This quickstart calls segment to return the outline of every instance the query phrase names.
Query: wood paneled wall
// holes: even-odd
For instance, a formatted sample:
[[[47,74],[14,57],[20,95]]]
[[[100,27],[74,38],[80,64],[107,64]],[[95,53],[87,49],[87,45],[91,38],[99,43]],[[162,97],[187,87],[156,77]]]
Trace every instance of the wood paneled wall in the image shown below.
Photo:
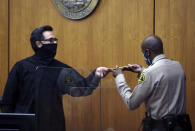
[[[153,34],[153,29],[155,29],[156,34],[160,36],[164,42],[165,54],[169,57],[180,61],[184,67],[187,77],[187,111],[191,114],[192,124],[195,124],[195,113],[192,112],[195,108],[193,93],[194,93],[193,86],[195,86],[194,77],[194,72],[193,68],[195,65],[192,51],[194,48],[195,37],[194,39],[195,32],[194,28],[195,22],[195,18],[193,14],[195,5],[193,0],[179,0],[175,1],[165,0],[159,0],[155,2],[155,26],[153,21],[154,5],[154,0],[125,0],[121,1],[117,0],[101,0],[98,6],[91,16],[85,19],[77,21],[73,21],[65,18],[58,13],[52,0],[9,0],[10,4],[9,13],[10,11],[9,28],[9,53],[8,50],[8,0],[3,0],[0,6],[0,14],[1,18],[5,18],[0,26],[0,40],[1,57],[0,55],[1,87],[0,94],[2,94],[3,88],[8,71],[8,60],[10,64],[9,69],[18,61],[33,54],[29,40],[31,31],[35,28],[44,25],[49,25],[53,26],[55,35],[59,38],[57,54],[56,58],[78,70],[82,75],[86,76],[92,71],[99,66],[114,67],[117,65],[121,66],[130,63],[137,63],[146,66],[144,60],[140,47],[142,40],[147,36]],[[68,131],[121,131],[138,130],[145,111],[143,104],[137,109],[133,111],[128,110],[117,91],[115,85],[112,75],[110,74],[102,80],[100,86],[95,90],[91,96],[75,98],[65,95],[64,98],[64,109]],[[133,87],[137,84],[136,74],[125,72],[126,79],[129,85]]]
[[[156,27],[155,25],[156,30],[156,34],[160,36],[162,39],[164,43],[164,47],[165,53],[167,57],[178,61],[182,64],[186,73],[186,95],[187,112],[190,113],[191,118],[192,122],[192,125],[195,125],[195,112],[194,114],[195,107],[195,103],[192,101],[195,101],[195,95],[194,97],[195,90],[193,89],[195,86],[195,69],[194,71],[195,64],[195,60],[193,51],[195,50],[195,17],[194,13],[195,11],[195,1],[193,0],[186,0],[188,1],[182,0],[173,1],[167,0],[157,0],[156,3],[156,20],[155,18]]]
[[[149,35],[153,34],[153,0],[147,0],[149,1],[141,0],[140,1],[134,0],[125,0],[121,1],[102,1],[102,5],[107,6],[103,9],[101,9],[101,14],[105,15],[105,20],[104,24],[108,27],[102,32],[103,34],[104,43],[102,43],[102,47],[105,51],[103,55],[99,55],[103,58],[103,66],[114,67],[117,65],[121,66],[126,65],[130,63],[135,63],[144,64],[144,60],[141,51],[141,43],[144,38]],[[101,87],[101,103],[102,131],[119,131],[138,130],[145,111],[144,107],[142,106],[137,110],[131,111],[126,107],[115,86],[115,81],[110,73],[109,76],[102,80]],[[136,75],[133,73],[125,72],[126,79],[130,86],[135,86],[137,83]]]
[[[125,65],[132,62],[137,63],[144,64],[143,58],[141,53],[140,44],[144,37],[152,33],[153,29],[153,0],[146,1],[142,0],[141,1],[133,0],[115,1],[101,0],[94,13],[86,19],[78,21],[72,21],[65,18],[59,14],[51,0],[32,0],[28,1],[24,0],[15,0],[10,2],[10,45],[10,69],[15,63],[17,61],[33,54],[29,41],[31,31],[36,27],[48,24],[54,26],[54,31],[59,40],[58,47],[57,58],[63,62],[72,66],[78,70],[82,75],[87,76],[92,71],[99,66],[103,66],[112,67],[116,65]],[[67,124],[67,129],[72,131],[101,130],[113,129],[114,130],[127,130],[131,128],[137,129],[140,124],[140,121],[142,117],[143,107],[133,112],[127,110],[114,85],[113,77],[110,75],[103,80],[101,87],[97,88],[91,96],[80,98],[73,98],[69,96],[64,96],[64,108]],[[133,79],[130,79],[131,84],[137,84],[136,75],[130,74]],[[117,120],[122,116],[124,118],[119,121]],[[136,123],[128,122],[130,121],[136,121]]]
[[[6,0],[1,0],[0,9],[0,19],[1,17],[0,21],[1,25],[0,23],[0,73],[1,71],[0,76],[0,96],[2,96],[4,88],[8,74],[8,1]]]

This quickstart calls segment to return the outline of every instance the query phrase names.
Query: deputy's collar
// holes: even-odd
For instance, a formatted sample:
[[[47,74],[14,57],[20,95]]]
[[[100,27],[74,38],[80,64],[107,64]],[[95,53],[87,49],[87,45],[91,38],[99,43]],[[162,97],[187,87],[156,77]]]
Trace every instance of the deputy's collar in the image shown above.
[[[152,64],[153,64],[162,59],[165,59],[167,57],[163,54],[159,54],[161,55],[158,55],[153,59]]]

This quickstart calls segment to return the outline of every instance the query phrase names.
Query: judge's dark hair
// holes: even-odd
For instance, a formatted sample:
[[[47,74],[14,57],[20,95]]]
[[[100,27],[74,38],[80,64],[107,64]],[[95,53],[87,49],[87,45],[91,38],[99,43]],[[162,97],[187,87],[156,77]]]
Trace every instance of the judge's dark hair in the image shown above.
[[[42,33],[45,31],[53,31],[53,28],[51,26],[47,25],[40,27],[35,29],[32,31],[30,39],[31,45],[34,51],[36,51],[38,49],[36,45],[36,41],[39,41],[44,40],[44,37]]]

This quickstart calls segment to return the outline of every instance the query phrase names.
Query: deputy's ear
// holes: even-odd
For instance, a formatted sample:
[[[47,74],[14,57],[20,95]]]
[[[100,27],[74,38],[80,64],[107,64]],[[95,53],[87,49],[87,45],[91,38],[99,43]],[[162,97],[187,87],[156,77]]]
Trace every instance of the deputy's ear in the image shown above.
[[[37,47],[40,48],[42,47],[42,43],[39,41],[37,41],[35,42]]]
[[[149,57],[150,57],[151,53],[151,50],[150,49],[146,49],[145,52],[146,56]]]

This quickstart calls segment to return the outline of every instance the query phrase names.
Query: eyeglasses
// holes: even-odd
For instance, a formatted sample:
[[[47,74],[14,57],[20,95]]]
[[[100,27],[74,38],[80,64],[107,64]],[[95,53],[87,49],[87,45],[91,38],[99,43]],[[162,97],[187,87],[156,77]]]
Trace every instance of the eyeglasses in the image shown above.
[[[54,42],[58,41],[58,39],[56,38],[48,38],[50,39],[41,40],[43,41]]]

